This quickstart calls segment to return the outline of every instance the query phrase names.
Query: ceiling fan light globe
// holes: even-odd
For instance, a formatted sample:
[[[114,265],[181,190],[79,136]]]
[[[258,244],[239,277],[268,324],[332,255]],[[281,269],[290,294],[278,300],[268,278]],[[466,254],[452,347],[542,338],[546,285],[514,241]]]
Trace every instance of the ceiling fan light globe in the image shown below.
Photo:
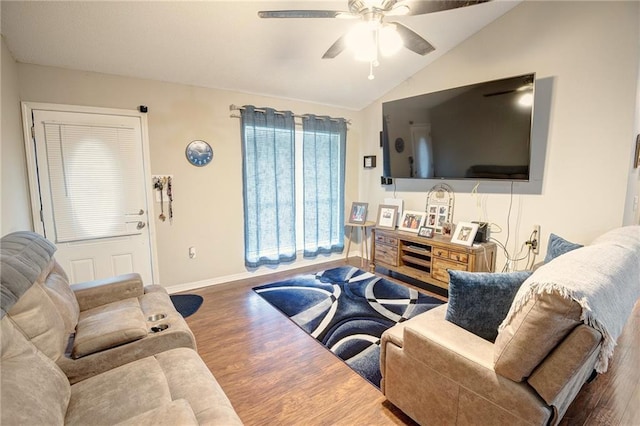
[[[361,49],[355,52],[354,53],[354,59],[358,61],[365,62],[370,62],[375,61],[376,58],[375,49]]]
[[[346,35],[345,40],[346,45],[354,54],[356,60],[370,62],[376,58],[376,54],[375,31],[372,31],[371,26],[365,21],[354,26]]]
[[[379,48],[382,55],[387,57],[396,54],[403,46],[403,41],[401,37],[396,30],[396,27],[393,25],[384,25],[379,31]]]

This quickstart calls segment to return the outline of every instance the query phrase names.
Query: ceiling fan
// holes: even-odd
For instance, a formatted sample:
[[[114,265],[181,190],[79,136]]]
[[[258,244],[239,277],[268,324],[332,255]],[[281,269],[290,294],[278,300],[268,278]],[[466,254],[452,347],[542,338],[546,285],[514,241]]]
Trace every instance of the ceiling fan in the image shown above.
[[[356,58],[370,62],[371,68],[378,65],[378,52],[386,56],[394,53],[403,46],[420,55],[425,55],[435,50],[433,45],[408,27],[398,22],[385,22],[386,17],[413,15],[419,15],[463,7],[486,2],[490,0],[348,0],[348,11],[318,10],[296,10],[262,11],[258,12],[259,18],[323,18],[356,19],[360,21],[352,30],[338,38],[323,55],[323,59],[334,58],[350,46],[356,53]],[[369,78],[374,78],[371,71]]]

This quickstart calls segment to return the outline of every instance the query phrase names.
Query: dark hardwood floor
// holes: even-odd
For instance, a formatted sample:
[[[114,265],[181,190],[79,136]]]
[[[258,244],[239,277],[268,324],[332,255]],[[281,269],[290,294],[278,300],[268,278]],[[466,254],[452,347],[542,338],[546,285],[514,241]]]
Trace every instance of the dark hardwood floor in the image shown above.
[[[416,424],[387,401],[378,389],[362,378],[268,303],[251,290],[255,286],[284,279],[305,272],[311,272],[343,265],[346,261],[335,261],[271,275],[223,284],[190,291],[204,296],[204,303],[198,312],[186,320],[196,336],[198,351],[225,391],[245,425],[411,425]],[[562,421],[562,425],[640,425],[640,304],[638,304],[620,339],[608,372],[583,388]],[[349,264],[360,267],[360,258],[350,258]]]

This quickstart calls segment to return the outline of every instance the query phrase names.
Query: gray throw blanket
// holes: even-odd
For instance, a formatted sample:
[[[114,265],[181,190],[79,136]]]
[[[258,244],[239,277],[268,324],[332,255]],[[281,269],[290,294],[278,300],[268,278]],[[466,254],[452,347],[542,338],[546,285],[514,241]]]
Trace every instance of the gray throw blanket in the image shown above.
[[[563,297],[574,299],[582,308],[582,321],[602,333],[604,339],[595,368],[598,373],[606,372],[609,358],[613,355],[616,342],[640,295],[640,226],[629,226],[615,229],[602,235],[590,245],[562,255],[541,267],[521,286],[507,315],[500,329],[517,313],[528,300],[546,292],[558,291]]]
[[[3,318],[10,309],[31,286],[49,263],[56,249],[54,245],[40,235],[29,231],[19,231],[4,236],[0,241],[0,276],[1,280],[0,293],[0,318]]]

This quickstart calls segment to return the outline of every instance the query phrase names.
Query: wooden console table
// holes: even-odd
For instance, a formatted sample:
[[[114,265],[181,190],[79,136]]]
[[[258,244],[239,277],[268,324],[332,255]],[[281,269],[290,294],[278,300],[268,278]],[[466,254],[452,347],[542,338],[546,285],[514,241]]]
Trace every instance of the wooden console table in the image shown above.
[[[373,228],[371,270],[375,272],[375,267],[379,266],[436,286],[447,289],[449,280],[448,269],[476,272],[491,272],[495,271],[496,255],[496,244],[491,242],[478,244],[468,247],[455,243],[451,243],[450,238],[437,235],[432,238],[422,237],[410,232]]]

